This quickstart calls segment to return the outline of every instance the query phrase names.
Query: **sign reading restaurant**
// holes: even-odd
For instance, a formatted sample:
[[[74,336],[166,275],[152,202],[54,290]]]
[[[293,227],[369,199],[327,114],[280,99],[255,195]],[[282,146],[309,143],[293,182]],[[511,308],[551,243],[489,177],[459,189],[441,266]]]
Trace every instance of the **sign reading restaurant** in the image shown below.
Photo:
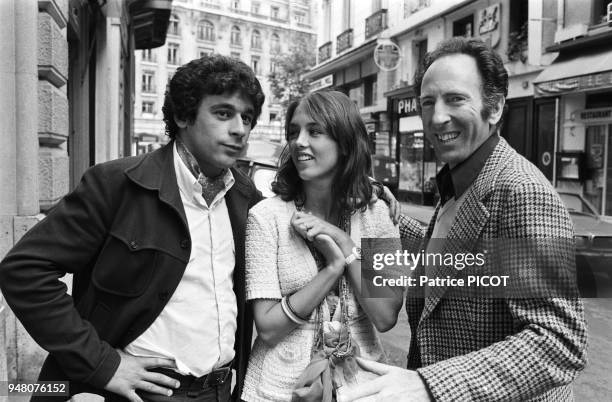
[[[585,123],[595,123],[608,122],[612,121],[612,108],[608,107],[609,108],[585,109],[574,112],[574,118],[578,121]]]

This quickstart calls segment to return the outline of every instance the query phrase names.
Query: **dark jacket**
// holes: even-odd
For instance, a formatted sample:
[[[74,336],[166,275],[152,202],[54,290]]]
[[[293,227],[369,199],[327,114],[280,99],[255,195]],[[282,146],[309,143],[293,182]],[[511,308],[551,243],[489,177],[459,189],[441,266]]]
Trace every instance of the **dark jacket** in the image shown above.
[[[90,392],[99,394],[117,369],[120,359],[115,348],[123,348],[146,330],[161,312],[180,282],[189,259],[192,242],[178,188],[173,162],[172,143],[152,153],[113,161],[94,166],[85,173],[79,185],[17,243],[0,264],[0,286],[8,303],[33,338],[50,353],[41,370],[39,380],[71,380],[70,393]],[[238,306],[235,367],[237,371],[237,384],[241,387],[250,350],[252,331],[252,312],[246,306],[244,286],[244,233],[248,209],[262,198],[248,177],[232,169],[236,181],[226,197],[235,242],[236,258],[234,285]],[[66,286],[58,279],[67,273],[74,273],[72,297],[66,294]]]

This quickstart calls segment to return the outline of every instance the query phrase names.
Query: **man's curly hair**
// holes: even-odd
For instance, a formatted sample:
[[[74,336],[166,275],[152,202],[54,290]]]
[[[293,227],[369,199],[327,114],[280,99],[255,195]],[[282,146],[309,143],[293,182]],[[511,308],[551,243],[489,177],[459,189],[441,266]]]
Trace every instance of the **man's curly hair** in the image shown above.
[[[175,138],[179,131],[175,119],[193,123],[197,115],[198,109],[203,98],[208,95],[220,95],[226,93],[232,94],[238,91],[245,97],[252,102],[254,109],[254,117],[251,128],[255,127],[258,118],[260,114],[265,97],[260,84],[251,68],[244,63],[236,59],[220,55],[209,55],[192,61],[178,68],[168,85],[162,110],[166,133],[171,139]]]

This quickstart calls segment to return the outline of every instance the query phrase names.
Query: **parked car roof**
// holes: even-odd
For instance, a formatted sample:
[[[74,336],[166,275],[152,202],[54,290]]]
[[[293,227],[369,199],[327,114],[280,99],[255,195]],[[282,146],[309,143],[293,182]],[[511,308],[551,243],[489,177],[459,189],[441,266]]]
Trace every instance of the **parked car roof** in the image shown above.
[[[605,219],[598,213],[593,205],[580,194],[568,192],[560,191],[559,194],[571,215],[575,231],[577,235],[586,236],[612,236],[612,223]]]
[[[256,186],[262,193],[266,197],[272,197],[274,194],[271,189],[271,184],[275,177],[280,157],[284,149],[284,145],[278,142],[261,140],[250,140],[246,154],[237,161],[236,167],[241,170],[251,178]]]

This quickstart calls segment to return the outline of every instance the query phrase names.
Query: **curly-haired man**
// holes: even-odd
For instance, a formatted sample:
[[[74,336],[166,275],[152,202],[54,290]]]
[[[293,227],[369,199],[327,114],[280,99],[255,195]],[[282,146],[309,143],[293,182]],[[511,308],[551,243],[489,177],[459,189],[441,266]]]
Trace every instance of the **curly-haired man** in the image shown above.
[[[205,401],[230,400],[231,370],[236,370],[235,395],[239,395],[251,343],[252,317],[245,304],[244,283],[244,235],[247,212],[262,197],[251,181],[231,166],[245,150],[250,131],[255,125],[264,101],[262,89],[252,70],[242,62],[228,57],[216,55],[195,60],[179,68],[170,82],[163,109],[167,133],[171,140],[167,145],[151,153],[96,165],[85,173],[79,185],[52,210],[47,217],[25,235],[0,264],[1,288],[10,306],[34,339],[49,352],[38,379],[46,381],[70,381],[70,395],[85,392],[103,395],[109,400],[182,400]],[[59,278],[68,272],[74,274],[73,293],[69,295]]]

